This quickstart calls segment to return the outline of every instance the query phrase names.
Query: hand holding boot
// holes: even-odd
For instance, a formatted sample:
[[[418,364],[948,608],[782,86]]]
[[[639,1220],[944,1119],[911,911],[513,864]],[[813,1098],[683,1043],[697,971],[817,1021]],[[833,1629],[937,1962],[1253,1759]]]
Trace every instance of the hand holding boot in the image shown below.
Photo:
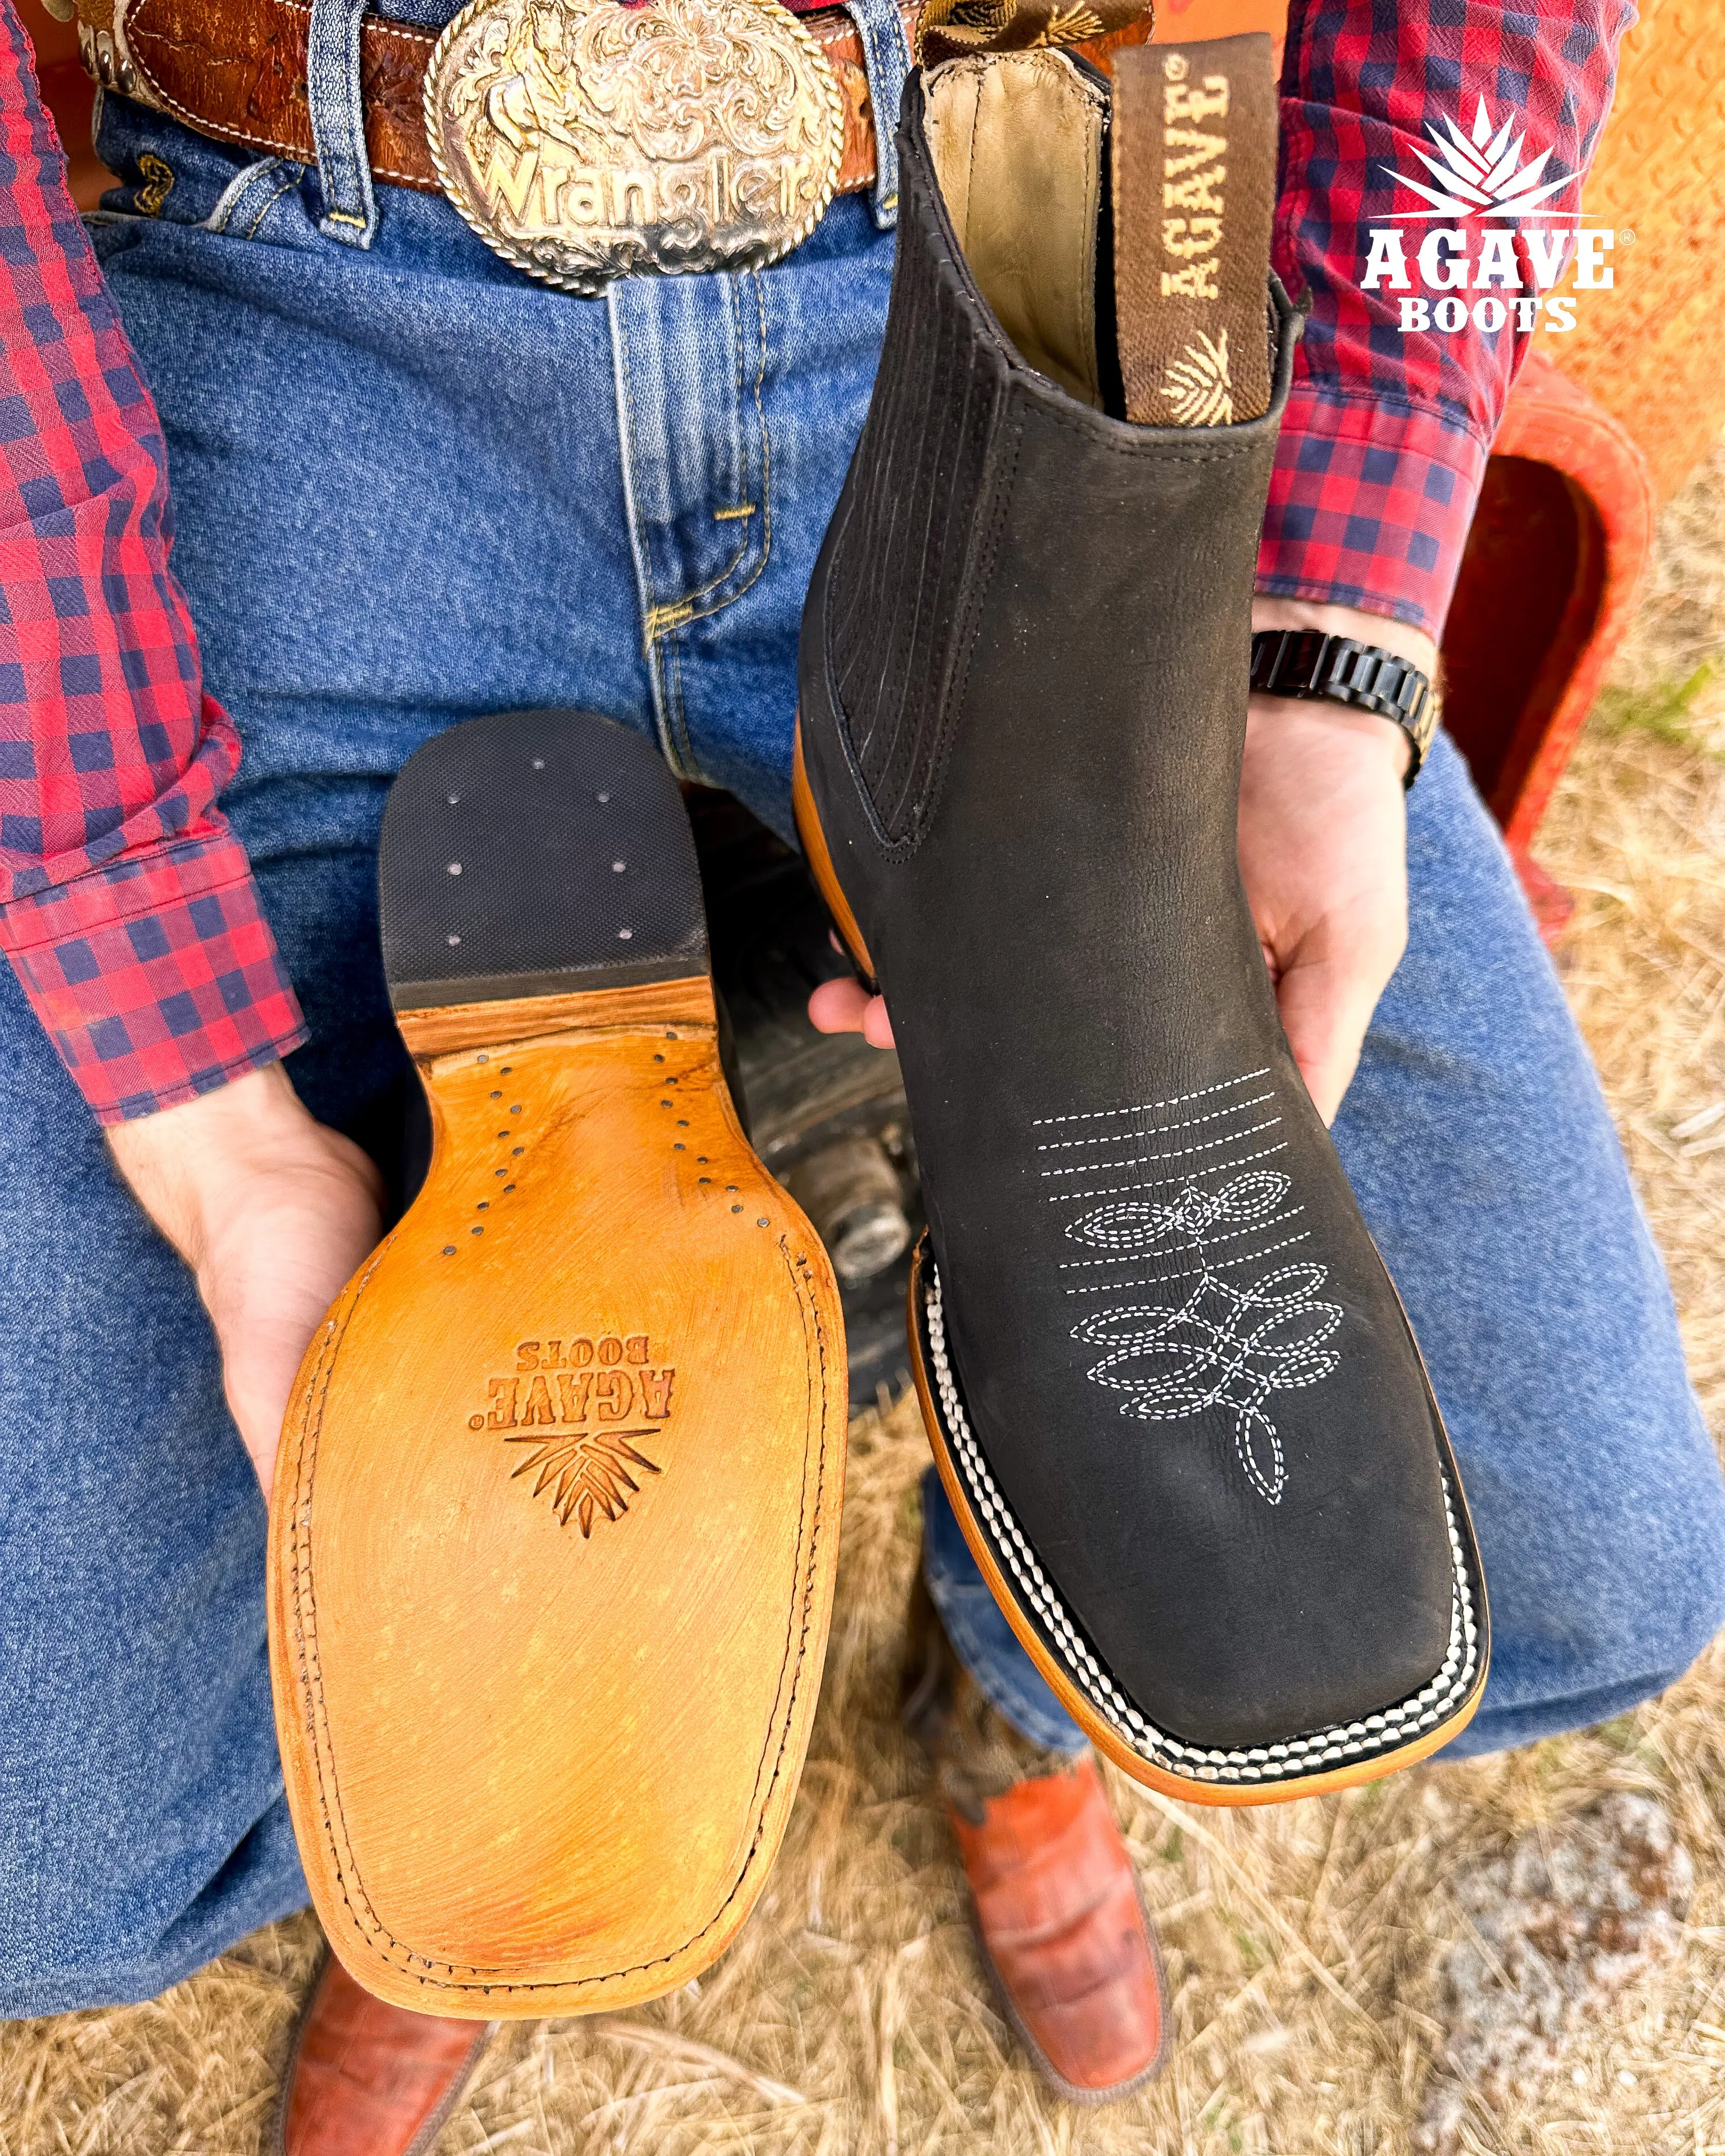
[[[382,1178],[367,1156],[348,1138],[315,1121],[301,1104],[280,1063],[253,1071],[197,1100],[117,1127],[109,1135],[115,1163],[146,1213],[191,1268],[221,1348],[227,1403],[268,1497],[284,1414],[300,1361],[326,1309],[381,1234]]]
[[[1241,875],[1296,1061],[1325,1123],[1332,1123],[1354,1072],[1373,1013],[1406,944],[1407,906],[1404,773],[1409,752],[1407,738],[1393,721],[1337,707],[1254,696],[1250,708],[1240,801],[1239,845]],[[1435,649],[1417,630],[1352,609],[1260,598],[1253,606],[1254,629],[1313,627],[1394,649],[1433,673]],[[894,1045],[885,1003],[851,978],[824,982],[809,998],[809,1019],[820,1031],[860,1031],[875,1047]]]
[[[1340,706],[1254,695],[1249,706],[1239,806],[1239,859],[1243,885],[1276,992],[1279,1014],[1297,1067],[1326,1125],[1332,1122],[1353,1075],[1374,1009],[1406,947],[1408,918],[1404,774],[1410,748],[1394,721]],[[1394,650],[1434,675],[1436,650],[1428,638],[1401,624],[1349,608],[1260,598],[1253,603],[1254,629],[1313,628]]]

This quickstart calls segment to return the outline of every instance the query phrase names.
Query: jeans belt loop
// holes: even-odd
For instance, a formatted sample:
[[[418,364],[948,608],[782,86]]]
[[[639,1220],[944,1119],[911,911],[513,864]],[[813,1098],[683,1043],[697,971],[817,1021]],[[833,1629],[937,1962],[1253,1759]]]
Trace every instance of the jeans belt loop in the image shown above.
[[[306,60],[308,105],[324,200],[320,231],[347,245],[367,249],[376,233],[377,217],[366,140],[361,74],[361,27],[369,0],[312,0]]]
[[[844,0],[844,10],[854,21],[862,44],[874,120],[876,148],[876,175],[871,200],[875,224],[881,231],[896,228],[898,210],[898,166],[896,135],[909,64],[906,33],[897,0]]]

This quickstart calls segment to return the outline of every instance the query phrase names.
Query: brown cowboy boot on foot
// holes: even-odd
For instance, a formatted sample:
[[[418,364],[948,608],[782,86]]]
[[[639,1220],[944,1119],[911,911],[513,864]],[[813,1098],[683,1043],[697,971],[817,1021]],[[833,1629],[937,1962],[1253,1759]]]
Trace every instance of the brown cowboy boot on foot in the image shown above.
[[[1161,1961],[1131,1858],[1111,1815],[1093,1754],[1076,1758],[1034,1747],[998,1712],[957,1659],[918,1569],[911,1601],[903,1712],[907,1728],[932,1759],[970,1886],[977,1938],[1009,2020],[1044,2078],[1064,2099],[1091,2106],[1117,2101],[1153,2078],[1165,2061],[1168,2037]]]
[[[331,1953],[325,1964],[299,2024],[276,2116],[272,2156],[426,2156],[469,2082],[496,2025],[425,2016],[389,2005],[359,1987]]]

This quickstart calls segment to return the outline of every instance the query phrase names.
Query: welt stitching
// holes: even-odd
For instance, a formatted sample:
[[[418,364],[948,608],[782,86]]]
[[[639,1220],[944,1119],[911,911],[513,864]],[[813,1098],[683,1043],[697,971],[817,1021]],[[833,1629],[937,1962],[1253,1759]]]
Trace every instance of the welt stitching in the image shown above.
[[[779,1743],[765,1797],[762,1800],[756,1832],[733,1890],[699,1938],[717,1921],[740,1889],[760,1843],[767,1810],[782,1771],[807,1652],[817,1570],[826,1466],[826,1435],[829,1419],[826,1343],[817,1301],[807,1282],[805,1255],[793,1262],[783,1235],[778,1241],[778,1253],[806,1317],[814,1321],[820,1403],[820,1438],[817,1458],[815,1513],[809,1532],[809,1553],[803,1577],[801,1614],[791,1686]],[[799,1500],[799,1544],[802,1538],[802,1522],[809,1517],[807,1495]]]
[[[793,1291],[807,1314],[813,1315],[821,1398],[820,1431],[816,1466],[814,1519],[809,1529],[809,1555],[804,1576],[801,1611],[790,1697],[786,1707],[778,1751],[757,1819],[756,1830],[730,1892],[701,1930],[664,1956],[599,1976],[523,1984],[505,1980],[491,1983],[450,1982],[434,1975],[418,1976],[422,1984],[441,1990],[466,1993],[479,1990],[488,1995],[494,1992],[583,1991],[660,1966],[690,1951],[718,1924],[748,1877],[764,1829],[765,1813],[782,1771],[807,1655],[811,1607],[817,1568],[826,1472],[829,1411],[827,1378],[828,1364],[825,1336],[815,1297],[791,1261],[782,1236],[778,1247]],[[347,1875],[350,1870],[376,1929],[394,1950],[413,1961],[424,1963],[427,1969],[445,1969],[452,1979],[459,1965],[416,1953],[394,1936],[371,1908],[355,1860],[343,1868],[332,1837],[328,1837],[328,1845],[337,1862],[337,1881],[341,1900],[362,1932],[365,1928],[347,1892]],[[302,1440],[301,1472],[296,1487],[294,1572],[297,1608],[300,1576],[298,1517],[302,1497],[309,1504],[311,1480],[315,1472],[315,1456],[329,1373],[332,1372],[335,1348],[340,1344],[331,1322],[326,1363],[321,1357],[320,1369],[324,1376],[323,1394],[320,1394],[314,1423],[310,1433],[311,1464]],[[357,1286],[341,1322],[341,1332],[343,1336],[362,1294],[393,1240],[393,1236],[382,1247]],[[306,1560],[305,1604],[312,1618],[313,1642],[310,1652],[316,1662],[315,1585],[311,1577],[309,1548]],[[352,1858],[352,1847],[341,1809],[331,1755],[329,1779],[335,1789],[335,1812],[341,1823],[341,1833]],[[321,1795],[324,1784],[323,1750],[317,1739],[317,1725],[314,1717],[311,1731]],[[315,1686],[316,1708],[322,1709],[321,1666],[311,1680],[301,1659],[301,1685]],[[809,1518],[809,1502],[806,1494],[799,1508],[799,1541],[803,1522]],[[469,1976],[481,1977],[482,1969],[469,1965]],[[326,1830],[330,1825],[326,1807]],[[403,1973],[418,1974],[411,1969]]]
[[[342,1866],[331,1825],[331,1814],[339,1823],[341,1840],[352,1855],[352,1844],[335,1777],[332,1752],[326,1779],[318,1722],[327,1731],[328,1720],[317,1642],[317,1620],[309,1518],[323,1415],[336,1359],[361,1295],[394,1238],[392,1235],[380,1249],[355,1289],[339,1323],[329,1321],[318,1367],[315,1409],[306,1440],[302,1441],[295,1496],[294,1573],[296,1610],[302,1605],[300,1583],[303,1576],[303,1610],[310,1623],[300,1623],[301,1681],[311,1690],[309,1724],[326,1833],[337,1862],[337,1883],[342,1902],[362,1932],[365,1928],[347,1893],[347,1877],[350,1869],[373,1928],[384,1930],[358,1877],[357,1866]]]
[[[765,1796],[760,1798],[762,1817],[768,1802],[777,1783],[778,1765],[783,1749],[782,1744],[779,1754],[775,1757],[773,1771],[768,1780]],[[798,1652],[799,1658],[807,1638],[807,1591],[809,1581],[805,1576],[803,1600],[804,1619],[799,1635]],[[803,1524],[807,1517],[807,1499],[806,1491],[799,1495],[799,1519],[798,1544],[799,1550],[803,1544]],[[784,1656],[781,1663],[780,1687],[783,1685],[786,1663],[790,1661],[793,1640],[791,1631],[787,1630]],[[798,1674],[793,1666],[792,1672],[791,1695],[787,1707],[787,1730],[793,1707]],[[778,1239],[777,1247],[782,1261],[791,1270],[784,1235]],[[765,1763],[764,1750],[761,1761],[757,1763],[755,1785],[756,1791],[759,1793],[761,1771]],[[752,1841],[748,1856],[745,1859],[744,1871],[758,1844],[758,1831]],[[825,1395],[824,1383],[821,1394],[822,1406],[822,1426],[824,1434],[825,1418]],[[792,1282],[793,1291],[798,1288],[798,1284],[793,1271]],[[805,1311],[805,1362],[807,1358],[806,1317]],[[811,1543],[810,1561],[811,1568],[814,1562],[814,1550]]]
[[[1470,1565],[1461,1542],[1441,1445],[1438,1461],[1450,1543],[1452,1588],[1450,1645],[1446,1661],[1426,1686],[1363,1722],[1332,1724],[1312,1736],[1288,1741],[1277,1764],[1268,1746],[1224,1751],[1178,1743],[1136,1712],[1085,1635],[1072,1625],[994,1481],[966,1417],[955,1372],[940,1345],[945,1331],[938,1275],[922,1283],[913,1342],[921,1358],[934,1348],[937,1383],[927,1388],[954,1471],[973,1485],[966,1501],[973,1518],[983,1512],[992,1543],[1014,1576],[1023,1589],[1014,1599],[1032,1615],[1053,1659],[1062,1656],[1091,1702],[1135,1753],[1186,1779],[1279,1782],[1296,1789],[1301,1777],[1344,1758],[1373,1754],[1393,1761],[1402,1748],[1393,1740],[1418,1741],[1422,1732],[1452,1716],[1478,1683],[1481,1658],[1470,1585]],[[1036,1584],[1032,1586],[1006,1537],[1009,1531]],[[979,1462],[987,1494],[975,1486],[971,1455]],[[966,1449],[954,1444],[952,1419],[955,1413]],[[1060,1625],[1051,1622],[1040,1599],[1047,1594]],[[1415,1711],[1430,1698],[1432,1711],[1422,1717]],[[1194,1776],[1182,1763],[1201,1762]],[[1370,1718],[1380,1723],[1375,1738],[1369,1732]]]

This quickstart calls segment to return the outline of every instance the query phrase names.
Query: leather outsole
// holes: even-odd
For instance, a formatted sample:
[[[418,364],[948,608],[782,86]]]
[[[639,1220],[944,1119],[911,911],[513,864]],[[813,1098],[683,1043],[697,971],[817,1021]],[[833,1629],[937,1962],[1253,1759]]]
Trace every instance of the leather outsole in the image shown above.
[[[1013,1520],[964,1417],[956,1378],[940,1334],[938,1290],[926,1233],[914,1256],[909,1292],[909,1343],[914,1381],[937,1468],[968,1545],[1012,1630],[1063,1706],[1091,1742],[1131,1779],[1165,1795],[1211,1806],[1261,1805],[1351,1788],[1416,1763],[1459,1736],[1479,1707],[1490,1658],[1483,1589],[1466,1557],[1465,1519],[1453,1517],[1463,1502],[1458,1485],[1448,1487],[1456,1569],[1455,1680],[1438,1675],[1432,1688],[1448,1697],[1434,1715],[1419,1696],[1353,1725],[1238,1753],[1185,1745],[1152,1726],[1123,1696],[1038,1568],[1029,1539]]]
[[[736,1936],[760,1892],[788,1823],[819,1692],[836,1564],[847,1417],[842,1317],[832,1273],[814,1230],[748,1147],[721,1074],[711,986],[706,973],[508,997],[507,916],[492,914],[478,997],[398,1010],[432,1111],[433,1160],[418,1197],[334,1305],[305,1357],[285,1427],[270,1520],[270,1659],[287,1793],[312,1899],[333,1948],[357,1982],[409,2010],[480,2020],[607,2010],[664,1994],[706,1969]],[[479,889],[485,831],[474,828],[461,860]],[[546,959],[541,920],[526,971]]]

